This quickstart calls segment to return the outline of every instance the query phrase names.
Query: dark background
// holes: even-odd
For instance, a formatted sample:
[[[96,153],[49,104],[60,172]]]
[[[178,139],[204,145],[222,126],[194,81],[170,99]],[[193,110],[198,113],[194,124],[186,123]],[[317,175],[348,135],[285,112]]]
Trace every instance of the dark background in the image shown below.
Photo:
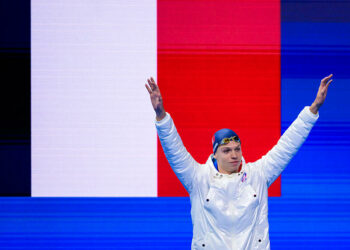
[[[31,173],[30,162],[31,158],[30,145],[30,44],[30,0],[0,0],[0,64],[1,80],[0,103],[1,116],[0,127],[0,196],[30,196],[31,192]]]

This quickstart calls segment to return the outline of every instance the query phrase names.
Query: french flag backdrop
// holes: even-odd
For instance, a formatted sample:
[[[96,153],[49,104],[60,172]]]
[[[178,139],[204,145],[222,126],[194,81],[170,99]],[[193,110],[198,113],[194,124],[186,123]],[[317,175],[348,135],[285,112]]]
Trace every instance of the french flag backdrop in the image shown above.
[[[244,156],[248,162],[256,160],[268,151],[277,141],[281,133],[280,112],[280,1],[168,1],[102,2],[85,1],[33,1],[32,6],[32,196],[188,196],[169,166],[159,143],[157,145],[153,110],[144,84],[150,75],[156,77],[164,98],[166,110],[173,116],[185,145],[198,162],[205,162],[212,150],[211,138],[216,130],[225,127],[234,129],[242,138]],[[280,196],[280,179],[270,188],[270,195]]]
[[[31,198],[0,198],[0,248],[7,249],[67,248],[162,249],[190,249],[192,234],[189,199],[186,192],[171,170],[158,141],[154,124],[155,115],[144,85],[148,77],[153,76],[161,89],[166,109],[172,116],[186,148],[198,162],[205,162],[212,150],[211,137],[216,130],[226,127],[235,130],[241,137],[243,154],[247,162],[255,161],[268,152],[302,109],[314,100],[321,78],[333,72],[335,80],[330,87],[326,101],[320,112],[320,118],[306,142],[278,180],[269,189],[269,212],[271,249],[348,249],[350,245],[350,162],[347,156],[350,151],[350,113],[348,104],[350,71],[350,1],[311,1],[165,0],[129,1],[57,0],[53,1],[33,0],[31,4],[31,144]]]

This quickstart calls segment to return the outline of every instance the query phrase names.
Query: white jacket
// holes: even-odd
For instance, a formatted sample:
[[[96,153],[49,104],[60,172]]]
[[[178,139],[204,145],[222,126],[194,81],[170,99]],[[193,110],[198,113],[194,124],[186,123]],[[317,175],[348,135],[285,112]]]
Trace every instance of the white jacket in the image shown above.
[[[205,164],[200,164],[195,161],[185,148],[169,114],[163,119],[156,123],[158,134],[167,159],[175,173],[190,195],[193,230],[192,249],[211,249],[215,250],[236,249],[270,249],[268,215],[268,188],[278,177],[305,140],[319,116],[312,113],[306,106],[297,118],[285,132],[274,147],[262,158],[252,163],[245,163],[244,157],[241,171],[230,175],[219,173],[214,166],[211,154]]]

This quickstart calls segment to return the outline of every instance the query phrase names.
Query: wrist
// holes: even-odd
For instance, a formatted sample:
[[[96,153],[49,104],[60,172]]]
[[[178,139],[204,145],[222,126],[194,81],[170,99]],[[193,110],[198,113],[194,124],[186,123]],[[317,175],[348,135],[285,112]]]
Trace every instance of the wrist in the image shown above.
[[[314,102],[313,102],[309,109],[310,109],[310,110],[313,114],[317,114],[318,111],[321,105],[319,105]]]
[[[160,111],[162,112],[156,112],[156,119],[157,121],[161,121],[166,115],[166,114],[165,110]]]

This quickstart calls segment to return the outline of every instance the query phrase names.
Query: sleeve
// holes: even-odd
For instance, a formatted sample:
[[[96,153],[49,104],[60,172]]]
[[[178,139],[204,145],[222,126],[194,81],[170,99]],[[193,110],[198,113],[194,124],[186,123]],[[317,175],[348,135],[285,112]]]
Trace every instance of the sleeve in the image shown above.
[[[313,126],[316,122],[320,113],[314,114],[310,111],[308,105],[300,113],[297,118],[289,127],[284,133],[281,137],[276,145],[265,155],[260,159],[252,164],[257,166],[264,176],[268,186],[270,186],[278,177],[288,164],[292,158],[296,153],[306,139],[310,132]]]
[[[167,112],[166,115],[161,121],[156,121],[156,127],[157,131],[163,150],[168,161],[173,170],[178,178],[189,193],[191,193],[195,174],[196,168],[198,164],[188,152],[184,146],[171,117]]]

